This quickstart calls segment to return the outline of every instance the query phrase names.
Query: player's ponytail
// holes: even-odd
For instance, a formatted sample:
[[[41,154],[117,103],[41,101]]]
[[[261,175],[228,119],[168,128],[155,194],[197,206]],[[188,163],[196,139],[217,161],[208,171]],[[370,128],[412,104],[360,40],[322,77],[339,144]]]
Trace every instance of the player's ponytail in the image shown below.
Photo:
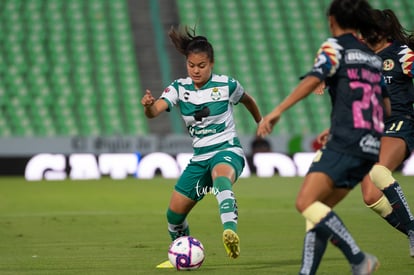
[[[173,27],[172,26],[168,34],[171,40],[177,50],[186,57],[191,53],[200,53],[202,52],[206,53],[210,61],[214,63],[214,51],[212,46],[209,42],[207,38],[203,36],[195,36],[195,29],[191,29],[187,26],[183,26],[178,30]]]
[[[375,31],[367,34],[363,34],[365,40],[369,45],[374,45],[385,38],[388,42],[397,41],[403,44],[407,45],[412,49],[414,49],[414,35],[409,33],[401,24],[393,11],[389,9],[381,10],[375,8],[372,12],[373,19],[376,25],[374,28]]]
[[[414,35],[404,28],[393,11],[389,9],[385,9],[386,10],[380,11],[378,11],[382,14],[384,22],[384,26],[383,29],[385,34],[386,34],[389,41],[396,40],[402,43],[403,44],[408,45],[410,49],[414,49]]]

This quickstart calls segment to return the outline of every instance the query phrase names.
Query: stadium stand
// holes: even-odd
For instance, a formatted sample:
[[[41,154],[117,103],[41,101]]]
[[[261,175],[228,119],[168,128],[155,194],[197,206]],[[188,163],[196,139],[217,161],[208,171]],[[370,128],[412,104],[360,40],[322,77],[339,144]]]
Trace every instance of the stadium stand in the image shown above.
[[[5,0],[0,3],[0,43],[2,50],[0,54],[0,91],[1,95],[0,106],[2,114],[0,121],[0,136],[103,136],[148,134],[148,126],[139,104],[141,87],[132,43],[127,1],[92,0],[88,1],[78,0],[65,1],[57,0],[33,0],[29,1]]]
[[[295,0],[283,1],[248,1],[230,0],[226,1],[214,0],[210,1],[178,0],[178,4],[182,23],[197,27],[199,32],[209,37],[216,49],[216,70],[222,73],[231,75],[238,79],[256,99],[264,112],[268,112],[289,93],[298,82],[300,76],[310,69],[315,54],[319,46],[329,35],[325,18],[325,12],[330,0],[310,1]],[[329,125],[329,99],[327,95],[323,96],[311,95],[286,113],[285,117],[274,130],[275,135],[285,134],[298,135],[317,133]],[[408,19],[413,17],[413,5],[408,1],[372,0],[373,7],[384,8],[388,7],[397,11],[403,24],[408,27],[413,24]],[[253,125],[251,121],[243,119],[247,115],[236,108],[235,112],[240,132],[244,134],[251,134]]]
[[[312,55],[317,49],[311,41],[311,33],[305,31],[308,25],[305,15],[305,8],[300,5],[313,6],[313,10],[319,10],[320,6],[299,1],[239,1],[235,0],[223,1],[206,1],[178,0],[181,21],[191,26],[197,26],[197,30],[210,38],[216,50],[216,72],[231,75],[240,81],[249,93],[255,97],[265,113],[269,111],[282,100],[299,81],[299,76],[306,72],[312,61]],[[274,130],[274,134],[307,134],[319,131],[326,127],[329,115],[328,108],[320,108],[320,103],[324,104],[328,102],[322,97],[317,99],[315,95],[305,102],[300,102],[297,107],[288,111],[286,116]],[[244,119],[246,112],[237,108],[235,112],[239,130],[242,134],[251,134],[255,126],[253,121]],[[313,112],[317,112],[318,120],[317,124],[311,120]],[[326,28],[322,30],[326,33]]]
[[[0,6],[0,137],[23,137],[144,135],[149,134],[149,127],[139,102],[143,89],[137,65],[131,29],[131,20],[127,1],[95,0],[30,0],[2,0]],[[216,50],[216,72],[230,75],[238,79],[257,100],[264,113],[268,112],[289,93],[298,82],[300,77],[310,68],[315,53],[321,42],[329,35],[325,19],[325,10],[330,0],[309,1],[295,0],[284,1],[214,0],[208,1],[186,0],[176,0],[181,23],[197,27],[197,33],[208,36]],[[287,112],[274,131],[273,135],[304,135],[318,133],[329,124],[329,96],[312,95]],[[410,0],[395,1],[389,0],[371,0],[373,7],[394,9],[407,29],[414,29],[411,19],[414,15],[414,6]],[[245,119],[246,111],[242,108],[235,108],[236,122],[241,135],[251,135],[255,126],[253,120]]]

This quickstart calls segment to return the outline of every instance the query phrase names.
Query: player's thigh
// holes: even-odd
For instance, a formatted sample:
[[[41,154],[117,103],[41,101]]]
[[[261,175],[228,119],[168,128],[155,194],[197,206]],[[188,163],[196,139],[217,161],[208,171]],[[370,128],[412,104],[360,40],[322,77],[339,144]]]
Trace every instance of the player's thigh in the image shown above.
[[[339,202],[343,200],[351,190],[347,188],[334,188],[329,196],[322,200],[323,203],[332,208],[336,206]]]
[[[386,123],[384,135],[381,139],[381,147],[379,159],[380,164],[385,166],[393,172],[409,155],[414,149],[414,122],[412,119],[402,115],[389,119]]]
[[[361,193],[362,191],[363,200],[365,204],[370,205],[376,203],[383,195],[382,191],[373,183],[369,175],[366,175],[362,181],[361,184]]]
[[[401,138],[385,136],[381,138],[381,147],[379,159],[380,164],[385,166],[392,171],[393,171],[403,162],[407,155],[407,146],[405,140]]]
[[[297,197],[296,202],[296,207],[299,212],[302,212],[314,202],[317,201],[323,201],[327,199],[332,193],[334,188],[332,180],[326,173],[320,172],[311,172],[306,175],[303,183]]]
[[[231,151],[225,150],[217,153],[210,161],[210,165],[212,172],[212,178],[214,179],[220,176],[224,176],[228,178],[233,182],[235,182],[241,174],[243,170],[245,165],[245,161],[243,157]]]
[[[211,188],[212,184],[208,161],[191,161],[181,175],[176,184],[174,188],[177,192],[186,197],[194,201],[198,201],[202,199],[206,194],[210,192],[209,188]]]

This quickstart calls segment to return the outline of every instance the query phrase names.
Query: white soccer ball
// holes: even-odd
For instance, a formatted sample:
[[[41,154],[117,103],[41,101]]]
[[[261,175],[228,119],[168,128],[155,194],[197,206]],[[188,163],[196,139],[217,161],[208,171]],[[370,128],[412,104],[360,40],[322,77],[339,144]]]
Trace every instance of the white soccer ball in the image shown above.
[[[201,242],[193,237],[189,236],[184,236],[178,238],[171,243],[168,252],[168,256],[169,260],[174,267],[178,270],[190,270],[199,268],[202,264],[205,258],[204,248]]]

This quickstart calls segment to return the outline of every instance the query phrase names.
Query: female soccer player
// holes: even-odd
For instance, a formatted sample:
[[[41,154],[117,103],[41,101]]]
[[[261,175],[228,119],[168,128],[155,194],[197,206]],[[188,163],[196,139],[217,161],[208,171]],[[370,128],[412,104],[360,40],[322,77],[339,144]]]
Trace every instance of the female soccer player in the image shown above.
[[[153,118],[165,111],[169,111],[174,106],[178,106],[189,134],[193,139],[193,146],[194,154],[190,162],[176,183],[167,212],[168,230],[173,240],[182,235],[189,235],[189,228],[186,218],[195,204],[203,198],[207,190],[216,196],[219,206],[220,215],[224,230],[223,235],[223,242],[228,256],[235,259],[240,255],[239,240],[237,229],[238,212],[235,196],[231,187],[240,175],[245,165],[244,154],[237,135],[233,115],[233,106],[240,102],[246,107],[257,123],[261,123],[262,117],[255,101],[243,88],[237,80],[225,75],[218,75],[213,73],[214,57],[213,47],[205,37],[195,35],[195,31],[187,27],[177,30],[172,27],[168,35],[178,51],[186,57],[188,77],[174,80],[163,92],[159,99],[155,99],[148,89],[141,101],[147,118]]]
[[[342,251],[350,264],[353,274],[371,274],[379,265],[377,258],[361,250],[341,220],[332,208],[344,198],[352,188],[356,186],[370,170],[378,158],[381,134],[383,130],[383,114],[381,78],[382,60],[356,37],[359,30],[366,35],[372,31],[374,21],[371,17],[371,7],[366,0],[333,0],[328,9],[328,21],[332,37],[322,44],[312,69],[287,98],[280,103],[273,111],[264,117],[264,122],[259,125],[257,135],[264,137],[269,134],[284,112],[297,102],[312,93],[321,83],[325,82],[329,88],[332,106],[330,132],[329,140],[316,156],[305,178],[296,200],[296,208],[307,220],[307,231],[305,236],[300,274],[315,274],[329,240]]]
[[[361,185],[364,201],[368,206],[383,217],[393,226],[408,235],[409,241],[410,255],[414,258],[414,218],[410,210],[401,187],[391,173],[407,158],[414,149],[414,87],[413,83],[414,69],[414,36],[407,33],[392,10],[385,10],[373,10],[373,16],[378,26],[373,36],[363,37],[370,48],[374,50],[383,60],[383,74],[391,103],[391,115],[385,119],[385,131],[381,140],[381,146],[378,163],[374,165],[369,175],[364,180]],[[372,184],[371,180],[373,181],[377,188]]]

